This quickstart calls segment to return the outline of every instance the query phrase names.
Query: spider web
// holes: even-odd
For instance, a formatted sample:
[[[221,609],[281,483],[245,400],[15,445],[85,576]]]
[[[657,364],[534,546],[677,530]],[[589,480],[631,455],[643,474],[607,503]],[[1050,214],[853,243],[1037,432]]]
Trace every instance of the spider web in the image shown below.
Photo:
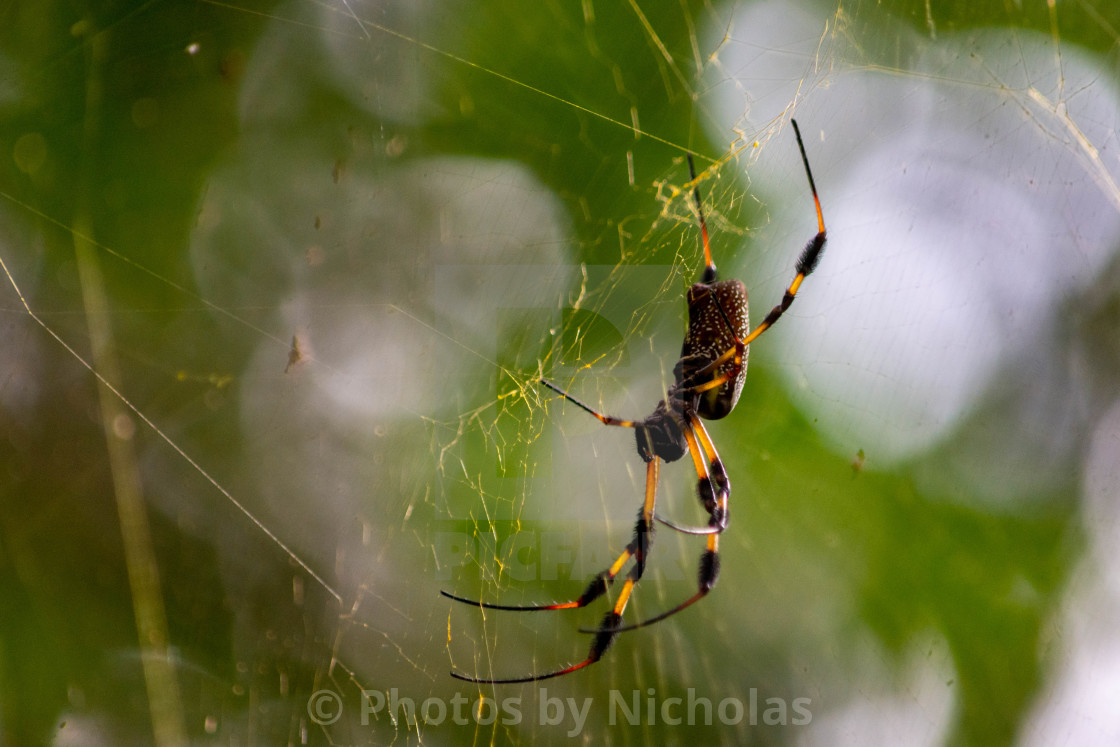
[[[138,3],[80,16],[60,5],[6,11],[0,95],[10,156],[0,188],[4,360],[0,372],[5,443],[0,735],[3,742],[317,744],[499,743],[577,738],[596,743],[1115,743],[1116,569],[1109,552],[1116,530],[1118,207],[1117,13],[1106,3],[1038,4],[1016,11],[911,4],[697,3],[465,4],[276,1]],[[646,475],[628,430],[609,428],[536,384],[543,375],[607,414],[644,417],[670,385],[684,325],[683,296],[703,265],[684,155],[693,152],[720,275],[747,282],[756,323],[781,296],[816,217],[788,119],[798,117],[829,229],[829,249],[786,316],[752,347],[750,373],[736,412],[710,427],[734,485],[719,586],[701,603],[654,627],[621,635],[599,664],[567,677],[519,686],[472,686],[447,675],[521,676],[582,660],[604,609],[526,613],[483,611],[447,601],[439,589],[509,605],[572,600],[629,542]],[[626,619],[647,619],[693,594],[703,541],[661,528]],[[704,523],[685,460],[662,468],[657,512],[684,524]]]

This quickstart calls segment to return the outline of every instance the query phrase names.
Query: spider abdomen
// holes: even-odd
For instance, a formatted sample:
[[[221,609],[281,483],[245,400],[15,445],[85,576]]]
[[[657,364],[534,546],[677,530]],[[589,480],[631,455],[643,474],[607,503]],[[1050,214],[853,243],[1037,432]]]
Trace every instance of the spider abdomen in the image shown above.
[[[678,385],[711,364],[736,346],[736,341],[745,339],[749,333],[747,289],[740,280],[730,279],[711,283],[698,282],[692,285],[687,296],[689,320],[688,329],[682,346],[681,359],[676,373]],[[701,417],[713,420],[723,418],[733,410],[739,398],[746,375],[748,349],[744,348],[741,366],[736,374],[718,386],[702,392],[698,395],[696,410]],[[707,378],[718,377],[733,371],[735,366],[734,359],[727,359]]]

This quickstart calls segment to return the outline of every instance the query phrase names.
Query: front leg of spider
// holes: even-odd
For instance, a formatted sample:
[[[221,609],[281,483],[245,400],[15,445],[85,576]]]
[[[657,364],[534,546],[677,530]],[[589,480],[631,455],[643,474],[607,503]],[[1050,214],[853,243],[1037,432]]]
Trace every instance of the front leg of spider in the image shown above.
[[[582,631],[595,634],[586,659],[551,672],[504,679],[478,678],[452,671],[452,677],[476,683],[495,684],[539,681],[571,673],[599,661],[619,633],[654,624],[694,604],[710,592],[720,576],[719,535],[728,527],[730,487],[726,469],[702,421],[725,418],[736,406],[745,380],[748,346],[780,318],[792,303],[804,279],[815,269],[825,246],[826,234],[821,207],[797,123],[791,120],[814,201],[819,232],[807,243],[796,264],[796,273],[781,300],[752,332],[749,328],[746,286],[739,280],[719,280],[712,256],[692,156],[688,158],[706,265],[700,281],[691,286],[687,297],[689,322],[680,357],[674,371],[674,383],[649,417],[635,422],[600,413],[545,379],[540,382],[609,426],[635,428],[636,450],[647,466],[645,496],[630,543],[610,567],[595,576],[577,599],[556,604],[520,606],[494,604],[440,592],[453,600],[488,609],[526,611],[582,608],[602,597],[624,567],[633,560],[617,598],[597,628]],[[622,617],[633,590],[644,573],[656,520],[680,532],[706,536],[706,546],[698,562],[697,591],[672,609],[634,624],[622,625]],[[686,527],[657,516],[655,506],[660,462],[675,462],[688,452],[697,475],[697,495],[709,519],[706,527]]]

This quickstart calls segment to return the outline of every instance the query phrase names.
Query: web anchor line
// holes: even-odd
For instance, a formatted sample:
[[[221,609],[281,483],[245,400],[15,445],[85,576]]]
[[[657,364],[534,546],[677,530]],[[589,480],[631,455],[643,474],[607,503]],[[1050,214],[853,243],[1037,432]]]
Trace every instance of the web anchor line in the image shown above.
[[[202,467],[199,463],[177,444],[89,362],[54,331],[31,309],[13,275],[0,256],[0,266],[12,286],[28,316],[33,320],[87,370],[175,452],[216,489],[320,586],[340,604],[343,600],[341,594],[334,588],[304,560]]]

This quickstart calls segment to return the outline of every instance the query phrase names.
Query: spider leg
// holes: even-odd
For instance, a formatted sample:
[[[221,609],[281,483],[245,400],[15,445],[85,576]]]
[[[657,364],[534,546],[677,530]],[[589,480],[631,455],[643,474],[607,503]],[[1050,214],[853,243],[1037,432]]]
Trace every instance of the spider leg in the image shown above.
[[[621,619],[634,587],[643,575],[654,528],[654,512],[660,460],[655,457],[647,463],[647,473],[645,497],[631,542],[611,567],[597,575],[578,599],[568,603],[540,606],[505,606],[473,601],[441,591],[443,595],[455,600],[486,608],[505,610],[547,610],[583,607],[603,594],[628,560],[634,558],[634,563],[612,609],[605,614],[598,628],[587,657],[583,660],[564,668],[543,674],[497,679],[473,677],[452,670],[451,676],[457,679],[478,684],[513,684],[544,680],[574,672],[598,661],[610,646],[621,627]]]
[[[715,505],[716,500],[712,494],[712,481],[704,464],[696,438],[691,429],[686,426],[684,433],[700,482],[699,490],[702,502],[706,508],[710,505]],[[636,428],[641,424],[602,414],[542,377],[540,382],[591,414],[605,424],[626,427]],[[693,422],[702,436],[703,447],[710,462],[718,467],[717,482],[721,482],[724,487],[722,492],[727,492],[727,477],[709,436],[700,421],[694,417]],[[701,528],[682,525],[655,515],[656,520],[676,531],[689,534],[708,534],[722,532],[726,527],[726,518],[717,527],[710,526]],[[534,607],[507,607],[484,605],[497,609],[560,609],[566,606]],[[628,556],[624,553],[612,568],[617,572]],[[473,604],[478,603],[445,594],[450,597]],[[703,374],[709,366],[697,373]],[[612,574],[607,580],[614,579]]]
[[[791,120],[809,183],[818,221],[818,232],[805,246],[795,266],[796,274],[786,290],[780,303],[773,308],[756,328],[741,341],[736,338],[735,344],[706,366],[693,374],[691,380],[702,380],[733,359],[735,364],[731,369],[702,383],[684,388],[694,393],[699,393],[719,387],[740,373],[743,350],[777,321],[791,305],[804,279],[814,271],[819,262],[827,240],[826,229],[820,202],[799,129],[795,120]],[[729,329],[735,330],[717,297],[716,304]]]
[[[575,609],[587,606],[604,594],[617,575],[631,557],[644,556],[643,544],[648,549],[648,539],[644,539],[645,521],[640,516],[635,531],[635,537],[610,567],[596,575],[577,599],[565,602],[539,605],[508,605],[485,602],[456,595],[444,590],[440,591],[441,595],[456,601],[486,609],[509,611],[539,611]]]
[[[699,536],[722,533],[727,525],[722,527],[716,526],[709,526],[701,527],[679,524],[672,520],[666,519],[660,516],[655,516],[656,521],[673,530],[685,534]]]
[[[718,549],[718,534],[710,534],[708,538],[707,548],[701,556],[698,575],[698,590],[695,594],[676,606],[660,614],[637,623],[623,626],[616,626],[609,629],[612,638],[619,633],[629,631],[648,626],[661,621],[687,608],[707,595],[717,582],[720,568]],[[596,634],[597,638],[608,631],[605,626],[595,629],[589,629],[581,628],[579,632]]]
[[[730,483],[724,465],[712,440],[701,420],[695,413],[691,413],[689,419],[690,424],[694,429],[700,445],[708,461],[708,473],[715,492],[714,499],[716,511],[708,511],[712,518],[719,527],[725,528],[729,521],[729,509]]]
[[[716,278],[717,269],[713,260],[711,252],[709,236],[703,210],[701,197],[693,160],[693,156],[690,152],[687,156],[690,176],[690,181],[694,183],[693,194],[699,221],[705,258],[705,270],[702,277],[702,282],[707,283],[713,282]]]
[[[718,551],[719,535],[727,525],[730,487],[723,465],[707,432],[697,415],[691,412],[687,423],[686,436],[699,474],[703,470],[699,490],[701,499],[710,515],[708,528],[688,533],[707,534],[707,545],[700,559],[698,575],[698,589],[696,593],[678,605],[649,619],[625,626],[613,626],[609,629],[612,635],[644,627],[665,619],[687,608],[707,595],[717,582],[720,568]],[[594,633],[597,637],[603,635],[607,626],[603,625],[598,629],[580,629],[585,633]],[[699,453],[701,449],[709,460],[710,468],[701,461]]]
[[[714,586],[718,578],[720,564],[717,550],[707,549],[701,557],[699,576],[700,589],[693,595],[675,607],[651,618],[633,624],[615,627],[610,630],[612,637],[619,633],[631,631],[657,623],[685,609],[704,598]],[[603,628],[595,629],[580,628],[580,632],[601,635],[607,631]],[[718,535],[711,535],[711,539],[716,539]]]
[[[603,594],[622,568],[631,557],[638,557],[639,551],[644,559],[644,551],[640,545],[640,540],[645,530],[641,528],[653,521],[645,515],[646,508],[643,507],[634,539],[611,566],[594,577],[581,595],[576,600],[560,603],[541,605],[506,605],[490,603],[463,597],[441,590],[441,594],[453,600],[487,609],[514,611],[554,610],[580,608],[586,606]],[[558,393],[607,425],[636,428],[639,424],[635,422],[602,414],[542,377],[539,382]],[[652,499],[649,495],[651,480],[647,473],[647,501],[651,502],[649,506],[649,513],[652,517]],[[653,470],[652,483],[656,485],[656,466]]]
[[[730,484],[723,464],[708,433],[699,417],[692,413],[688,419],[685,434],[686,439],[698,477],[698,497],[711,518],[708,525],[704,527],[680,525],[656,515],[656,520],[672,529],[686,534],[699,535],[720,534],[727,528],[729,522],[728,501],[730,490]]]
[[[790,306],[803,280],[816,268],[826,243],[826,230],[819,199],[799,129],[795,120],[791,120],[810,186],[818,220],[818,233],[807,243],[800,256],[796,265],[796,275],[786,291],[781,302],[772,309],[760,324],[742,343],[746,346],[773,325]]]
[[[639,424],[633,421],[602,414],[567,392],[542,377],[538,382],[551,389],[578,406],[598,419],[606,425],[613,426],[627,427],[634,428]]]
[[[706,366],[698,370],[691,376],[690,380],[702,379],[717,370],[729,361],[734,361],[734,366],[724,373],[695,385],[681,387],[681,391],[688,391],[698,394],[718,387],[737,376],[741,368],[743,350],[777,321],[791,305],[803,281],[816,268],[826,242],[826,234],[821,221],[821,229],[805,247],[796,264],[796,275],[786,290],[780,303],[773,308],[758,326],[744,339],[737,342]],[[726,314],[716,298],[717,306],[726,319]],[[818,214],[820,210],[818,199],[817,204]]]

